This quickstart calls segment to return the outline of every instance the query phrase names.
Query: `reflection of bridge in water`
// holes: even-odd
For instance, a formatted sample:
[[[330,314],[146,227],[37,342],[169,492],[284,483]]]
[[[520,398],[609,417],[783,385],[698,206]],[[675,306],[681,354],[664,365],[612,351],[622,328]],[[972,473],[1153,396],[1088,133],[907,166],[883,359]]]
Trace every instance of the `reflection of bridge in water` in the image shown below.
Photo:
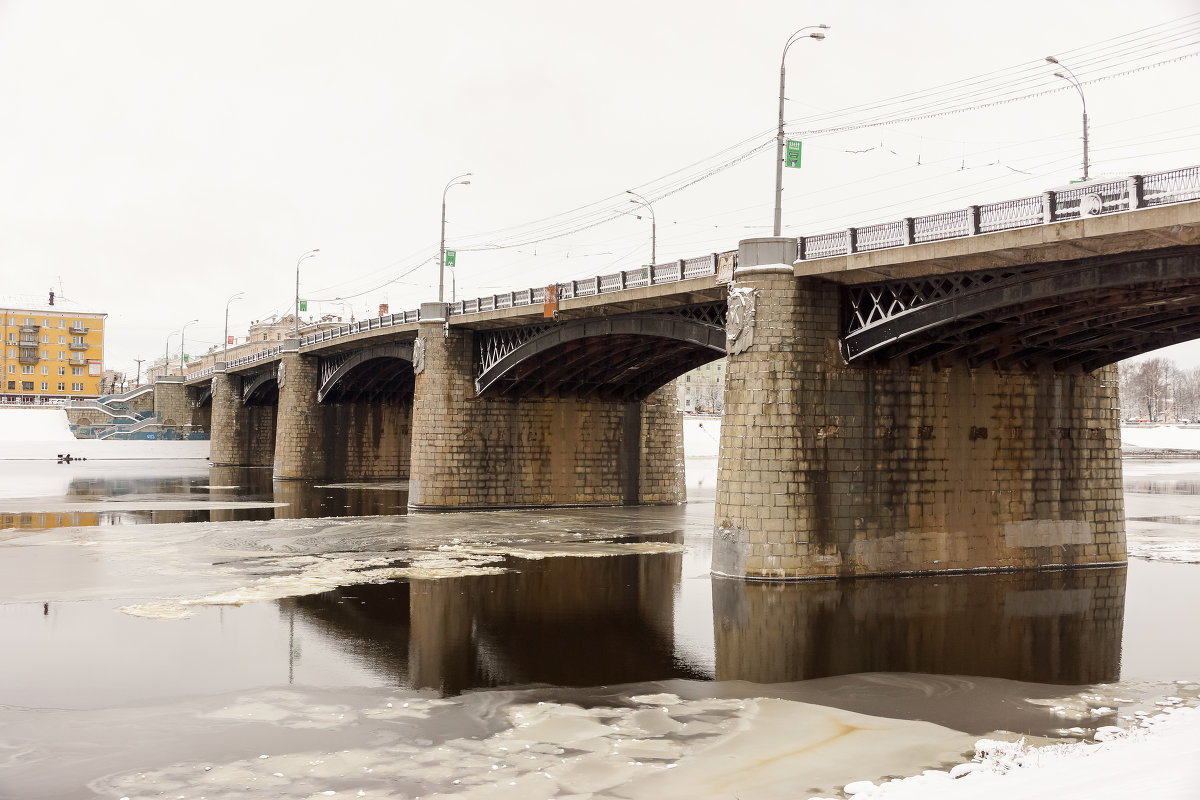
[[[677,621],[685,612],[675,606],[682,557],[654,555],[597,559],[551,558],[541,562],[520,562],[521,571],[502,575],[357,586],[323,594],[280,601],[281,610],[302,615],[321,636],[330,638],[370,668],[410,688],[435,688],[449,695],[473,688],[528,685],[597,686],[681,678],[775,684],[866,672],[919,673],[1000,678],[1035,683],[1074,685],[1115,681],[1120,675],[1126,568],[1008,573],[937,578],[885,578],[851,581],[774,584],[714,579],[712,604],[716,673],[687,660],[697,645],[677,640],[687,632]]]

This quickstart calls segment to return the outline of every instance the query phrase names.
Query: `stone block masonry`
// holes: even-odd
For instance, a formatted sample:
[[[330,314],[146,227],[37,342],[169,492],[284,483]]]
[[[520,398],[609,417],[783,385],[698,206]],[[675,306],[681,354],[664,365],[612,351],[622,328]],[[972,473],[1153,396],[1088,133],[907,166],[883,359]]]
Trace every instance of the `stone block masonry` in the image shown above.
[[[645,401],[625,403],[562,397],[503,399],[474,396],[474,333],[465,329],[446,329],[436,317],[421,326],[423,368],[416,377],[413,417],[412,465],[409,495],[410,508],[426,510],[564,505],[602,505],[680,502],[684,501],[682,426],[673,383],[662,388]]]
[[[274,459],[277,405],[243,405],[241,394],[241,378],[218,370],[214,375],[212,382],[212,417],[210,457],[214,466],[272,466]]]
[[[165,427],[176,427],[181,429],[195,424],[195,410],[188,389],[180,379],[161,378],[155,381],[153,407],[160,423]]]
[[[972,368],[965,364],[849,366],[840,357],[837,286],[814,278],[795,279],[786,265],[739,268],[736,285],[757,290],[753,345],[729,358],[718,471],[713,568],[715,573],[761,579],[786,579],[944,571],[1114,564],[1126,561],[1116,377],[1112,367],[1085,374]]]

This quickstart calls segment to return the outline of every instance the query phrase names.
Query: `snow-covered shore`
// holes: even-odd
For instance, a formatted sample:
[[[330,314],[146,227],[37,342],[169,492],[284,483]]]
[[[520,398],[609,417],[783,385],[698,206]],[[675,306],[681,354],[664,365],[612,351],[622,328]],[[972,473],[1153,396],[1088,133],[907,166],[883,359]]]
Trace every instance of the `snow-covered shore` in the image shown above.
[[[1131,729],[1105,728],[1097,735],[1103,742],[1055,744],[1037,747],[987,740],[979,741],[975,760],[946,771],[930,770],[916,776],[876,784],[865,781],[848,784],[844,791],[856,800],[968,800],[1063,800],[1068,797],[1107,800],[1153,797],[1157,800],[1194,800],[1200,796],[1200,762],[1195,757],[1200,739],[1200,709],[1179,707],[1146,719]]]

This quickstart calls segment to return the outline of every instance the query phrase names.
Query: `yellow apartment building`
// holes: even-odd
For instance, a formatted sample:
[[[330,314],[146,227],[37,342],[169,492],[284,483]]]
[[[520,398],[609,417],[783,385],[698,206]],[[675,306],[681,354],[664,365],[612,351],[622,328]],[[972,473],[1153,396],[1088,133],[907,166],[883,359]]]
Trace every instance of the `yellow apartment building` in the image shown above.
[[[78,303],[57,299],[52,291],[45,297],[0,295],[0,374],[0,404],[45,404],[99,396],[103,365],[105,313],[87,310]]]

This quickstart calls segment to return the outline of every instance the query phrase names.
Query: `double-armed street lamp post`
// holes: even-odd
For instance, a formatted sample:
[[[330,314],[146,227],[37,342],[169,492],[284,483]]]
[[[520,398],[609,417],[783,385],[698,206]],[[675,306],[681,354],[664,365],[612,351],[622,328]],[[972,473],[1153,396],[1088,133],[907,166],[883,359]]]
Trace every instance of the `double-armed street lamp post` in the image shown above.
[[[184,346],[185,342],[185,334],[186,328],[190,325],[198,322],[198,319],[194,319],[184,324],[184,325],[180,332],[181,340],[181,357],[180,361],[181,369],[181,375],[186,378],[185,355],[185,350]]]
[[[472,173],[466,173],[455,177],[448,182],[443,191],[441,210],[441,226],[439,250],[439,273],[438,302],[442,303],[444,299],[444,277],[446,256],[445,241],[446,207],[446,196],[449,189],[454,185],[469,185],[471,181],[462,179],[472,177]]]
[[[779,106],[776,151],[776,172],[773,235],[778,238],[781,234],[781,215],[782,179],[784,160],[784,114],[785,92],[785,68],[787,52],[791,45],[803,38],[809,38],[819,41],[825,39],[825,34],[818,31],[802,36],[803,32],[814,28],[829,29],[829,25],[821,24],[812,26],[805,26],[793,33],[786,43],[781,57],[779,99]]]
[[[168,334],[166,341],[164,356],[164,365],[163,372],[164,378],[169,372],[169,365],[170,361],[169,356],[169,346],[170,338],[178,332],[172,332]]]
[[[296,264],[294,320],[293,338],[298,338],[299,310],[299,284],[300,264],[305,260],[314,256],[321,251],[318,249],[313,249],[303,254],[298,260]]]
[[[626,190],[627,194],[632,195],[635,199],[630,200],[631,203],[643,205],[648,211],[651,217],[652,223],[652,240],[650,266],[652,267],[656,262],[656,220],[653,208],[650,202],[639,194],[631,190]]]
[[[223,342],[223,347],[222,362],[227,364],[227,352],[229,339],[228,334],[228,324],[229,308],[232,301],[244,297],[244,293],[240,292],[231,296],[227,301],[225,309],[225,326]]]
[[[1086,99],[1080,82],[1071,70],[1054,56],[1050,55],[1044,58],[1046,62],[1061,67],[1062,71],[1054,73],[1055,77],[1059,77],[1074,86],[1080,97],[1082,105],[1082,180],[1086,182],[1089,178],[1088,120]]]

